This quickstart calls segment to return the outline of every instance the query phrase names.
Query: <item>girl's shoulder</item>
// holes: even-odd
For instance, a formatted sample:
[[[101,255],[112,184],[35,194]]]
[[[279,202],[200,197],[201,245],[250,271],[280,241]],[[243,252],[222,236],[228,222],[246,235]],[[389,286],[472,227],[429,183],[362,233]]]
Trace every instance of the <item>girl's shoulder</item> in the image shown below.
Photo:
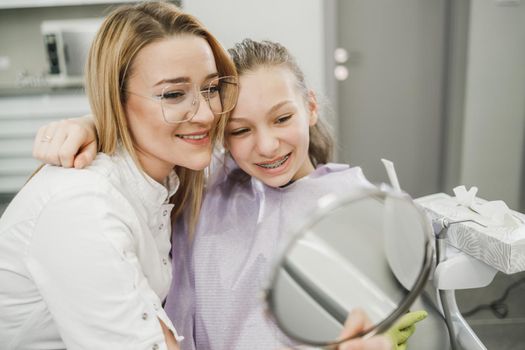
[[[309,177],[311,179],[323,179],[331,181],[340,181],[349,182],[358,185],[362,185],[367,187],[374,186],[365,176],[360,166],[351,166],[347,164],[337,163],[328,163],[326,164],[319,165]]]

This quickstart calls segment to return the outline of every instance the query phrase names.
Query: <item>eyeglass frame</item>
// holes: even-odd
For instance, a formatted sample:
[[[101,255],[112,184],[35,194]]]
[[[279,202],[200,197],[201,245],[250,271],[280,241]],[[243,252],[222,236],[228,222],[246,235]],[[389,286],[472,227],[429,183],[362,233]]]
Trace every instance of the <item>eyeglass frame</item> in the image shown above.
[[[213,78],[207,83],[207,89],[200,89],[196,83],[188,82],[175,83],[171,85],[184,84],[191,84],[194,88],[194,92],[196,89],[199,93],[194,96],[202,96],[206,101],[210,109],[214,115],[222,115],[230,112],[234,109],[236,105],[239,92],[238,85],[238,76],[220,76]],[[204,91],[210,92],[212,82],[224,78],[230,78],[234,80],[233,84],[234,83],[237,87],[235,99],[232,108],[225,112],[214,112],[210,104],[210,99],[203,95]],[[178,124],[190,121],[194,118],[197,113],[200,106],[200,98],[194,98],[191,102],[192,106],[194,106],[195,110],[190,118],[176,121],[169,121],[166,117],[165,109],[163,101],[166,97],[164,96],[164,92],[167,87],[166,85],[162,91],[160,95],[156,95],[150,96],[145,95],[136,93],[127,89],[122,89],[122,91],[127,93],[133,95],[144,98],[154,101],[160,102],[162,112],[164,121],[169,124]]]

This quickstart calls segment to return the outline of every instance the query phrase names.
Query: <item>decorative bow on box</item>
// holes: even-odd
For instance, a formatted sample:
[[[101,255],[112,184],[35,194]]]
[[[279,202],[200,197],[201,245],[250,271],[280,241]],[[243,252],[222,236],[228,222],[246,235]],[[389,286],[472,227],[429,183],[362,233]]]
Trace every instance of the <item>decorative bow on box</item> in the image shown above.
[[[477,200],[476,195],[478,191],[478,188],[474,186],[467,191],[465,186],[458,186],[453,189],[455,196],[454,198],[458,205],[465,207],[480,215],[483,220],[481,224],[486,227],[495,226],[504,226],[510,230],[517,229],[520,225],[524,224],[523,220],[513,213],[508,207],[504,201],[500,200],[491,201]]]

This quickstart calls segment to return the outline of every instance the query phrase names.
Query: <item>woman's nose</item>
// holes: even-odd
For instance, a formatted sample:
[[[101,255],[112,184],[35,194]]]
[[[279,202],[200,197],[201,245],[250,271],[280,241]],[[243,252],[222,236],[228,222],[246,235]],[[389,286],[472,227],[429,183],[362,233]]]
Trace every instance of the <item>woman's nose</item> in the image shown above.
[[[198,123],[209,124],[213,122],[215,118],[215,116],[207,100],[200,94],[199,93],[199,97],[200,99],[198,108],[193,118],[192,117],[192,122]]]

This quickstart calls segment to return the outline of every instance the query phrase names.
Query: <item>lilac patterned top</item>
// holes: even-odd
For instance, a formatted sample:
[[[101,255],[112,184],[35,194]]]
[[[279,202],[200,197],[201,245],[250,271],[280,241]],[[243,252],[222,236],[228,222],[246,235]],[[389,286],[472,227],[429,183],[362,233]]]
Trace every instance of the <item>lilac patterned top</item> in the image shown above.
[[[178,332],[186,338],[181,344],[182,350],[225,350],[246,349],[265,350],[281,348],[290,342],[264,314],[264,305],[261,292],[269,280],[271,271],[279,255],[290,238],[290,230],[298,227],[317,205],[318,199],[330,193],[341,194],[372,186],[366,179],[359,167],[330,163],[319,167],[309,175],[283,188],[272,188],[249,176],[237,168],[230,170],[226,167],[218,171],[218,175],[208,188],[193,241],[189,241],[183,221],[176,223],[174,229],[173,248],[173,281],[165,307]]]

